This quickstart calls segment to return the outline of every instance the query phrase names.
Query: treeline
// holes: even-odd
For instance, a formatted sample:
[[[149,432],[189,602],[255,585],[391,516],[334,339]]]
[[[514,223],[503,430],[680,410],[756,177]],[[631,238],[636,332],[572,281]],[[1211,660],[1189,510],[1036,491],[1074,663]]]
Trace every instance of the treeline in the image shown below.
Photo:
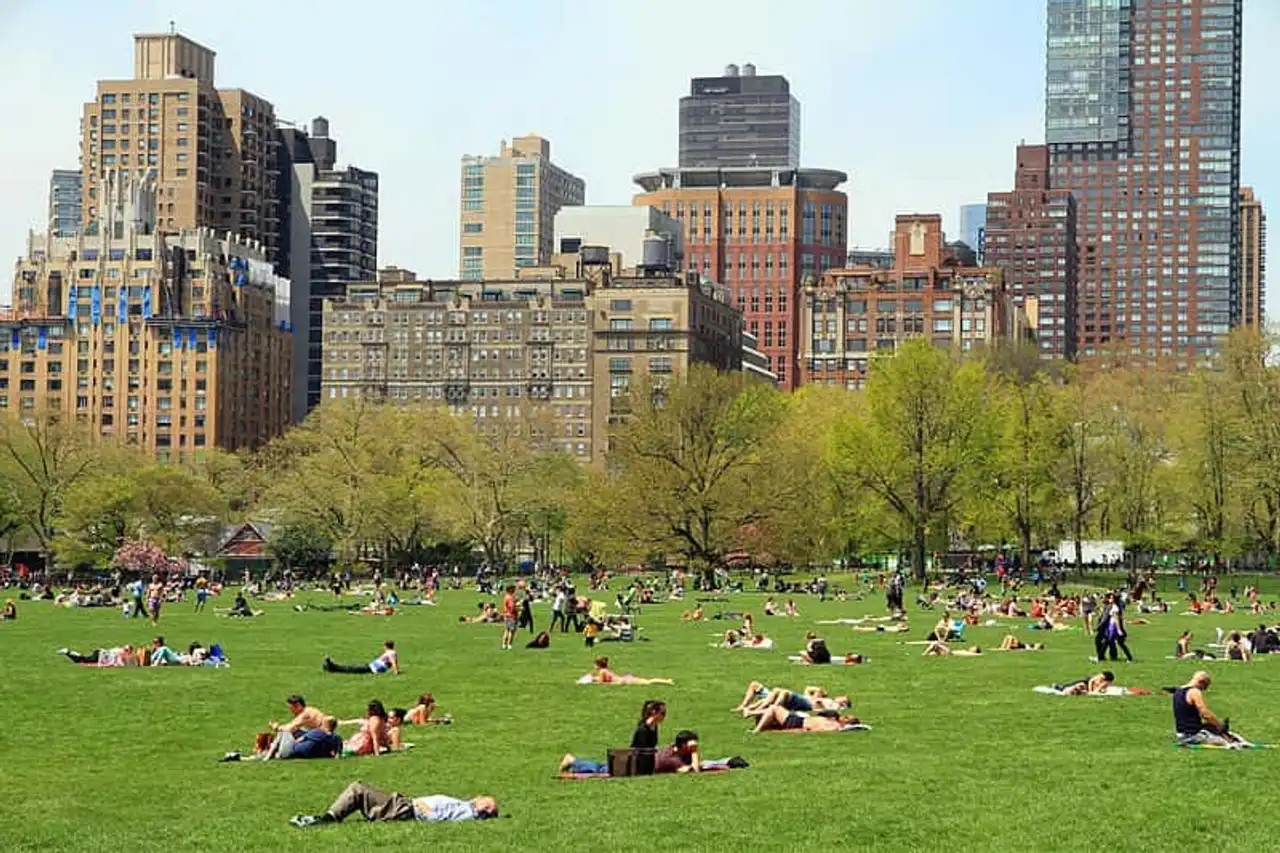
[[[1163,374],[1120,366],[1098,373],[1045,366],[1030,353],[1003,351],[966,359],[913,340],[876,364],[863,392],[814,386],[788,396],[743,376],[696,369],[672,384],[635,386],[626,422],[613,430],[606,464],[586,467],[564,454],[546,450],[553,429],[535,417],[517,424],[490,421],[481,428],[441,407],[405,408],[345,402],[324,405],[284,437],[254,453],[209,452],[189,466],[158,465],[130,449],[94,440],[70,424],[6,422],[0,434],[0,536],[31,539],[63,566],[107,566],[122,543],[143,538],[175,554],[204,553],[227,521],[252,518],[272,522],[271,553],[293,567],[372,560],[394,565],[479,559],[498,567],[518,559],[597,566],[679,564],[706,570],[742,558],[764,563],[814,564],[884,552],[904,554],[918,571],[928,553],[997,544],[1031,559],[1034,550],[1064,540],[1121,539],[1138,552],[1181,551],[1217,558],[1273,558],[1280,547],[1280,369],[1269,363],[1273,341],[1244,331],[1231,338],[1218,370]]]

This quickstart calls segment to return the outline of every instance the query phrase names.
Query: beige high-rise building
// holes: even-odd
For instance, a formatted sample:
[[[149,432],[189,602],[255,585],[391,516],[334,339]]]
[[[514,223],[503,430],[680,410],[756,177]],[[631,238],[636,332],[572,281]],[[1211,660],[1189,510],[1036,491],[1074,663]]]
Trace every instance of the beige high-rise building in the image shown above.
[[[1266,218],[1261,201],[1257,199],[1252,188],[1242,187],[1240,191],[1240,226],[1239,230],[1241,275],[1241,325],[1259,328],[1265,326]]]
[[[98,233],[61,237],[51,234],[30,235],[26,255],[16,263],[12,308],[0,312],[0,416],[74,418],[105,438],[115,438],[152,452],[161,461],[197,460],[207,447],[254,448],[281,434],[290,421],[290,282],[275,275],[260,244],[202,226],[163,234],[155,227],[157,201],[151,177],[133,185],[112,174],[101,187]]]
[[[550,141],[536,135],[529,135],[503,142],[498,156],[463,156],[461,164],[460,278],[469,281],[514,278],[521,268],[545,265],[557,249],[554,244],[554,222],[556,214],[562,207],[585,204],[585,182],[551,162]]]
[[[268,101],[241,89],[216,89],[214,80],[215,52],[179,34],[173,33],[134,35],[134,77],[126,80],[99,80],[95,100],[84,105],[81,131],[82,208],[86,233],[93,235],[101,225],[104,188],[110,174],[126,176],[136,182],[153,173],[156,187],[156,228],[162,233],[177,233],[189,228],[206,227],[261,243],[269,260],[275,262],[280,246],[276,191],[276,149],[274,108]]]
[[[742,315],[721,288],[664,268],[622,270],[606,248],[589,246],[572,255],[558,255],[551,265],[527,271],[523,277],[481,281],[420,282],[408,270],[384,269],[377,282],[349,285],[346,300],[325,300],[323,398],[383,401],[406,405],[449,405],[454,412],[470,414],[482,430],[512,420],[530,423],[534,432],[543,431],[547,445],[588,462],[607,453],[609,424],[626,415],[626,392],[642,377],[678,376],[698,362],[724,370],[742,369]]]

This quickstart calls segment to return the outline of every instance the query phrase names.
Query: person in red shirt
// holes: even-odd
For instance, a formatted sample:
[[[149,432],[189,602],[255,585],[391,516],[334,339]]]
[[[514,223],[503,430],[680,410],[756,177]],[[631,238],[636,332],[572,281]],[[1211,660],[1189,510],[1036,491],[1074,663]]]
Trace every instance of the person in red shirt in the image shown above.
[[[514,586],[508,586],[505,591],[502,608],[504,624],[502,639],[502,649],[507,650],[511,649],[514,637],[517,631],[518,615]]]

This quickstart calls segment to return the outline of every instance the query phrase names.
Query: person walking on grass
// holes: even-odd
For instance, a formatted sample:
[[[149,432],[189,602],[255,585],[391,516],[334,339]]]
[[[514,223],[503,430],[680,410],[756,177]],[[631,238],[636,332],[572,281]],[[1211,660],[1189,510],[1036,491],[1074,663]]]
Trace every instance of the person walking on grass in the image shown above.
[[[397,675],[400,674],[398,655],[394,641],[389,640],[384,643],[384,651],[376,658],[367,664],[361,665],[342,665],[336,664],[328,657],[324,658],[323,668],[326,672],[350,674],[382,674],[389,671]]]
[[[495,799],[486,795],[464,800],[442,795],[431,795],[411,798],[402,794],[383,791],[359,781],[350,784],[325,812],[317,815],[296,815],[289,823],[300,828],[341,822],[347,817],[358,812],[367,821],[388,821],[453,822],[490,819],[498,817],[498,807]]]
[[[207,600],[209,583],[207,578],[202,571],[198,576],[194,583],[195,591],[195,612],[199,613],[203,611]]]
[[[508,586],[505,590],[502,607],[503,622],[504,626],[501,644],[502,650],[510,650],[517,630],[518,622],[518,614],[514,586]]]
[[[151,581],[146,590],[147,607],[153,627],[158,625],[164,597],[165,587],[158,573],[152,575]]]
[[[1126,643],[1127,633],[1124,626],[1123,613],[1123,606],[1114,594],[1108,594],[1103,616],[1107,626],[1107,650],[1111,661],[1117,661],[1117,645],[1123,652],[1128,662],[1133,662],[1133,657]]]
[[[552,605],[552,616],[550,625],[548,631],[554,632],[558,623],[561,627],[562,633],[567,632],[567,622],[565,614],[565,610],[567,602],[567,594],[562,583],[556,586],[555,594]]]

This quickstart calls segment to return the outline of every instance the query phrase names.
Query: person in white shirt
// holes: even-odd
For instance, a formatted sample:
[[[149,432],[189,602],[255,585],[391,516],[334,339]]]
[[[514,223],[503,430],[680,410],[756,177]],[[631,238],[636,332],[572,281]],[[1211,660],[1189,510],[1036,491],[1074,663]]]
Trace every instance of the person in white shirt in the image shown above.
[[[567,623],[565,613],[565,609],[567,598],[567,593],[562,585],[557,587],[552,606],[552,619],[548,631],[552,633],[555,629],[558,622],[562,626],[562,632],[567,632]]]
[[[297,815],[289,822],[298,827],[306,827],[329,823],[339,823],[352,814],[359,812],[366,821],[388,821],[415,820],[423,822],[453,822],[490,819],[498,817],[498,806],[493,797],[479,796],[469,800],[459,799],[444,795],[429,795],[412,798],[399,793],[382,791],[359,781],[350,784],[326,811],[317,815]]]
[[[394,641],[387,640],[384,644],[384,652],[366,665],[342,665],[336,664],[327,656],[324,661],[323,666],[325,672],[355,674],[382,674],[390,671],[399,676],[400,672],[397,653]]]

